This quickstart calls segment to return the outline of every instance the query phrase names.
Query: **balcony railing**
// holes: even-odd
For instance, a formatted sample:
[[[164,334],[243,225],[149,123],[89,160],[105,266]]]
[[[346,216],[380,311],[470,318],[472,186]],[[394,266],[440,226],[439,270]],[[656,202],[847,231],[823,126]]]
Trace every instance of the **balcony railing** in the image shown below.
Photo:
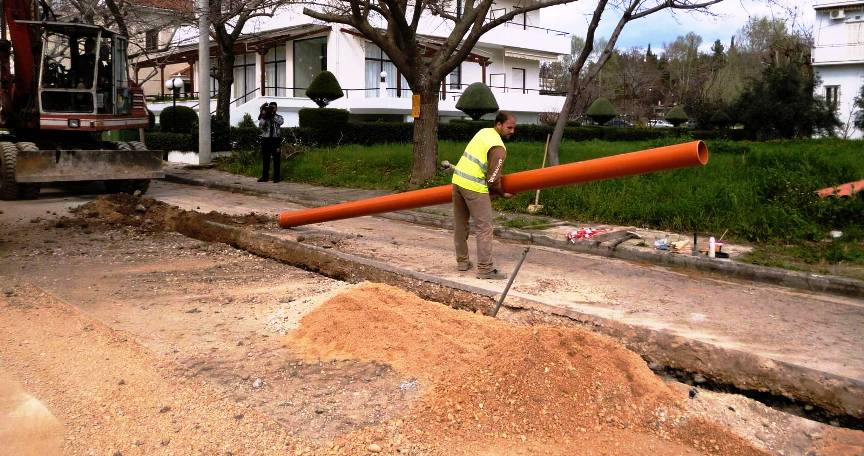
[[[553,90],[516,87],[504,85],[489,85],[488,87],[495,93],[553,96],[564,96],[567,92],[558,92]],[[469,84],[456,84],[446,83],[442,89],[436,92],[441,100],[451,99],[457,100]],[[379,98],[380,88],[376,88],[342,89],[345,98]],[[391,87],[386,88],[388,94],[386,98],[409,98],[413,95],[409,87]],[[275,92],[280,91],[289,94],[293,94],[295,90],[305,91],[307,87],[294,87],[268,86],[264,89],[271,89]],[[173,96],[147,95],[146,100],[152,103],[169,103],[173,101]],[[248,102],[258,96],[251,96],[260,91],[260,88],[255,88],[244,94],[232,99],[230,104],[234,104],[245,98],[249,98]],[[198,101],[198,92],[187,92],[186,96],[177,98],[177,103],[192,101]],[[307,98],[288,95],[267,95],[261,95],[270,98]],[[211,94],[211,101],[214,101],[217,94],[215,92]],[[198,107],[196,103],[193,107]]]

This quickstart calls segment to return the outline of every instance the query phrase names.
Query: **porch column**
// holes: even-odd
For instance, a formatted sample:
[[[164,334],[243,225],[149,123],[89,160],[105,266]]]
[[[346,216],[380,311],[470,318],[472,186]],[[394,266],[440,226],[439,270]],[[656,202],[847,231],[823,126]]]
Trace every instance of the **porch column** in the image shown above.
[[[160,86],[161,96],[164,100],[165,94],[165,64],[161,64],[159,65],[160,73]]]
[[[266,58],[267,48],[263,48],[258,51],[258,56],[259,54],[261,64],[260,65],[261,72],[260,77],[261,96],[266,96],[266,90],[265,88],[266,84],[266,62],[265,64]]]
[[[188,91],[190,95],[194,94],[195,90],[195,81],[196,77],[195,70],[195,65],[196,61],[194,59],[187,61],[190,67],[190,79]]]
[[[486,82],[487,76],[486,70],[487,68],[487,64],[484,62],[481,63],[482,73],[482,82],[485,86]]]

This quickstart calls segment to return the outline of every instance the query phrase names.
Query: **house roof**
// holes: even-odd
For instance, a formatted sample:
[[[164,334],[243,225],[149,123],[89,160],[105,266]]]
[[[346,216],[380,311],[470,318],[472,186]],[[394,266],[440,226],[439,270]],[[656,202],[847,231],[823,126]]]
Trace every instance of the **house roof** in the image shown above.
[[[234,47],[235,54],[250,52],[262,52],[286,41],[317,34],[330,30],[330,26],[325,26],[313,24],[298,25],[249,34],[244,34],[235,42]],[[193,43],[170,47],[165,50],[153,53],[148,53],[146,57],[134,62],[137,67],[142,68],[179,63],[195,62],[198,58],[198,45],[197,40]],[[215,44],[211,39],[210,48],[210,56],[216,56]]]
[[[820,10],[837,8],[850,7],[859,7],[864,6],[864,1],[860,0],[818,0],[812,4],[815,10]]]
[[[190,0],[130,0],[129,3],[134,6],[154,8],[174,11],[191,12],[193,4]]]

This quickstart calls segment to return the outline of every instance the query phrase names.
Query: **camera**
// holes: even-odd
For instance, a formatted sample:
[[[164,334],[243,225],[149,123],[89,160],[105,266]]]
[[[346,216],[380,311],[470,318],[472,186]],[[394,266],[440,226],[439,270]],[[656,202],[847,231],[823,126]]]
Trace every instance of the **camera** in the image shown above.
[[[265,105],[261,107],[261,108],[259,117],[262,118],[269,119],[274,117],[276,111],[274,107],[267,105]]]

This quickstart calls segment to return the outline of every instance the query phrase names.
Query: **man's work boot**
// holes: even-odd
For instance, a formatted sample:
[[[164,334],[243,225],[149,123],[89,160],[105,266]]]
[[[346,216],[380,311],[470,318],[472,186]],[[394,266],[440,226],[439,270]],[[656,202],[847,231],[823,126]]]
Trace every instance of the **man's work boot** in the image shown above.
[[[499,280],[507,279],[507,275],[498,271],[497,269],[492,269],[494,270],[478,272],[476,276],[478,279]]]
[[[457,267],[458,271],[466,271],[470,270],[473,266],[473,264],[470,260],[466,262],[458,262]]]

